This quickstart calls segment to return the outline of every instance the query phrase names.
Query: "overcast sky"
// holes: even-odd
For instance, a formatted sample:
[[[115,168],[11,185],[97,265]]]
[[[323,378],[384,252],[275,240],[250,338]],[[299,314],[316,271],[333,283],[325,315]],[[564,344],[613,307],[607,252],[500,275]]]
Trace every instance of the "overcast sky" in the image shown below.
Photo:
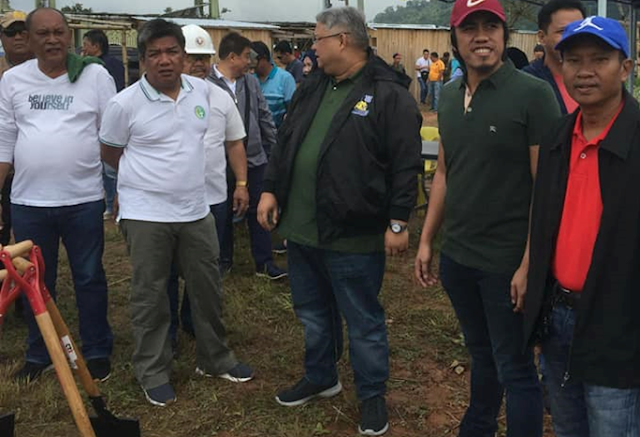
[[[232,20],[263,21],[314,21],[314,17],[321,9],[324,2],[320,0],[219,0],[220,8],[230,9],[231,13],[226,13],[222,17]],[[175,10],[193,6],[194,0],[57,0],[55,5],[59,8],[79,2],[86,7],[92,8],[94,12],[127,13],[133,14],[154,13],[162,13],[167,6]],[[365,0],[367,20],[372,21],[376,14],[382,11],[388,6],[404,4],[404,0]],[[34,6],[34,0],[11,0],[11,4],[14,9],[31,10]],[[333,5],[344,5],[344,0],[332,0]],[[349,0],[352,5],[356,4],[358,0]]]

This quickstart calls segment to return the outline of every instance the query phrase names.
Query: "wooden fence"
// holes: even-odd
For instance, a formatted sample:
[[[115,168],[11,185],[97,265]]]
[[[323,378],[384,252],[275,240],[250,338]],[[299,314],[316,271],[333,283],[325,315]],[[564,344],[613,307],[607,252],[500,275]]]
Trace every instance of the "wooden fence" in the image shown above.
[[[424,49],[438,52],[441,57],[444,52],[451,52],[450,31],[446,29],[402,28],[387,28],[380,27],[370,30],[371,45],[376,48],[379,56],[391,63],[393,54],[400,53],[403,58],[403,62],[408,74],[414,79],[409,90],[417,100],[419,97],[419,85],[416,80],[416,74],[414,67],[417,59],[421,57]],[[537,34],[529,32],[511,32],[509,46],[516,47],[525,52],[530,59],[533,54],[533,50],[537,42]]]

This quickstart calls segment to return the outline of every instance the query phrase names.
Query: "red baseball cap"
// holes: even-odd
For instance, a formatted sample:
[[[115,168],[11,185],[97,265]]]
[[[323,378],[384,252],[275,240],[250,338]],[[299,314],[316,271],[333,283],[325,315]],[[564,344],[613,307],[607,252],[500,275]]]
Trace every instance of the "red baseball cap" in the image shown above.
[[[503,8],[499,0],[456,0],[452,12],[450,22],[451,26],[456,27],[460,25],[470,14],[481,11],[484,11],[492,13],[500,18],[504,22],[506,22],[506,16]]]

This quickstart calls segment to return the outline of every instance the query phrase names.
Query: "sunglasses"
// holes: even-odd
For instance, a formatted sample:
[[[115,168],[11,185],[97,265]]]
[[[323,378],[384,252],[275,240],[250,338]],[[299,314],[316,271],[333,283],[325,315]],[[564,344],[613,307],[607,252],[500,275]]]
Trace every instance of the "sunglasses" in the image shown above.
[[[26,28],[22,27],[16,27],[14,28],[4,29],[0,32],[4,35],[10,38],[14,38],[17,34],[26,32]]]

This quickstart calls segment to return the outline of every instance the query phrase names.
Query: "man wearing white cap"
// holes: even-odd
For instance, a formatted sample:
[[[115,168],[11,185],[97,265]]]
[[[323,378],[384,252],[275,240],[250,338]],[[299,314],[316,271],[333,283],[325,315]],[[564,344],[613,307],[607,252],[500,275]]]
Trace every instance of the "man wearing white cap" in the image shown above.
[[[640,185],[640,111],[637,101],[622,87],[634,69],[625,30],[618,21],[600,17],[590,17],[568,25],[557,48],[562,55],[562,72],[566,89],[580,107],[575,113],[551,126],[550,134],[542,143],[532,214],[529,290],[525,307],[525,338],[528,344],[541,339],[555,435],[559,437],[640,437],[640,297],[640,197],[636,188]]]
[[[415,266],[415,274],[424,287],[435,285],[439,278],[431,269],[434,256],[433,240],[444,221],[443,245],[440,255],[440,278],[458,317],[472,361],[470,404],[460,426],[459,437],[493,437],[498,429],[497,419],[504,396],[506,398],[507,437],[540,437],[542,433],[542,394],[533,360],[532,348],[522,351],[523,303],[527,288],[529,212],[540,141],[546,130],[560,115],[558,104],[548,84],[516,69],[504,54],[509,32],[505,14],[499,0],[456,0],[451,17],[451,36],[453,49],[465,72],[463,77],[448,84],[443,88],[439,116],[441,140],[438,165]]]

